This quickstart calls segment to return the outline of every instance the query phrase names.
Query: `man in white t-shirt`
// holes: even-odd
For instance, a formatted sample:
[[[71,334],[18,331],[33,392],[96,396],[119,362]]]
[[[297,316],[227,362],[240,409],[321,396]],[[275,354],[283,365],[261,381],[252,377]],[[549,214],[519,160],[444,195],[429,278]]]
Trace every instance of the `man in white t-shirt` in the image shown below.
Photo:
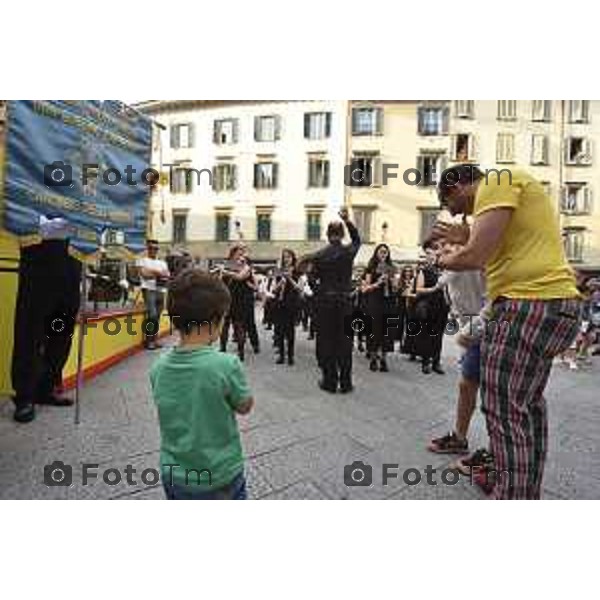
[[[160,319],[164,306],[164,301],[169,275],[169,270],[165,261],[157,258],[159,247],[157,240],[149,239],[147,243],[147,256],[138,260],[137,265],[140,270],[141,285],[146,311],[146,321],[144,325],[145,340],[144,345],[146,349],[153,350],[159,347],[155,340],[158,333]]]

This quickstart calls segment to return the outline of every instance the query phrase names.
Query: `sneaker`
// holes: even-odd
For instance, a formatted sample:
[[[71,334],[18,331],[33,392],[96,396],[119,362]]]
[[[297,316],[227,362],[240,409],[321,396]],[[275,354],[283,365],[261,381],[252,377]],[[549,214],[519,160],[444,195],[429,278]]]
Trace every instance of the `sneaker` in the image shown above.
[[[443,437],[432,439],[428,446],[428,450],[435,453],[444,454],[468,454],[468,440],[459,440],[454,432],[450,432]]]
[[[573,371],[575,371],[579,370],[579,367],[575,361],[573,361],[569,363],[569,369]]]
[[[471,471],[493,468],[493,456],[486,448],[482,448],[475,451],[474,453],[467,457],[462,459],[458,459],[452,466],[452,468],[456,468],[462,475],[470,475]]]

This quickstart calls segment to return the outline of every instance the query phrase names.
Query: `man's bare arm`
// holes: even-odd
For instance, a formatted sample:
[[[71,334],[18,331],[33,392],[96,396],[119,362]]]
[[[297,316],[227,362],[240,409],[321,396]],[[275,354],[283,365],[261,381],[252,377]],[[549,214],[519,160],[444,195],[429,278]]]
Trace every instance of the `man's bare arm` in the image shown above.
[[[480,269],[488,262],[500,245],[513,213],[513,208],[499,208],[486,211],[475,219],[467,245],[455,252],[442,255],[438,261],[438,265],[445,269],[457,271]]]

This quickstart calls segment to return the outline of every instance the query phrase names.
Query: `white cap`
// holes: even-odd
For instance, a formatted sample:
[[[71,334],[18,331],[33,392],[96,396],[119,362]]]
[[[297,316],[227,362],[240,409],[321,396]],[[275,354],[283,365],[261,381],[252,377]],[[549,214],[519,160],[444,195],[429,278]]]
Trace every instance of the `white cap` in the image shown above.
[[[68,238],[71,232],[71,227],[65,219],[61,218],[55,218],[49,219],[42,215],[41,214],[39,222],[39,230],[41,237],[45,240],[63,240]]]

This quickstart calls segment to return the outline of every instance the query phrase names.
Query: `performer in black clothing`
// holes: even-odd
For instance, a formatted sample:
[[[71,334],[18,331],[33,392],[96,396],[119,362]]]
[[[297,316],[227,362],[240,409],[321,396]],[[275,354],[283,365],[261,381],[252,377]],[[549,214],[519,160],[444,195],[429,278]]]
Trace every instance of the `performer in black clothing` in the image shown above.
[[[12,360],[12,385],[15,391],[14,402],[16,407],[13,419],[19,422],[31,422],[35,417],[35,404],[44,404],[58,406],[70,406],[74,402],[70,399],[59,397],[54,393],[62,384],[62,371],[70,352],[75,323],[80,303],[81,263],[68,254],[69,243],[65,233],[60,233],[60,223],[48,233],[49,239],[45,239],[40,243],[21,248],[14,328],[14,340]],[[55,224],[61,221],[66,231],[67,225],[63,219],[50,219]]]
[[[304,260],[312,262],[314,275],[319,281],[319,288],[316,298],[317,328],[316,353],[323,377],[319,384],[322,389],[331,393],[337,392],[338,384],[342,394],[352,391],[352,339],[345,334],[344,327],[345,318],[352,314],[352,268],[354,259],[360,247],[360,237],[357,229],[349,220],[347,209],[344,209],[339,213],[348,230],[351,240],[351,245],[343,245],[344,227],[342,222],[331,222],[327,229],[328,245]]]
[[[294,252],[289,249],[284,249],[281,256],[280,271],[276,278],[276,285],[274,289],[274,311],[275,337],[278,353],[277,364],[285,364],[285,350],[287,345],[288,365],[294,365],[295,331],[301,300],[301,289],[298,283],[299,275],[296,269],[297,258]]]
[[[416,278],[415,289],[415,315],[420,325],[420,332],[414,337],[415,353],[421,357],[423,373],[428,374],[433,371],[439,374],[444,374],[441,364],[441,355],[443,339],[448,316],[449,308],[443,290],[436,286],[440,274],[435,266],[436,254],[435,243],[427,241],[423,246],[427,256],[426,264],[420,268]]]
[[[366,269],[364,283],[362,289],[366,302],[366,311],[372,319],[373,330],[371,336],[366,340],[370,358],[370,370],[388,372],[386,357],[386,353],[393,349],[393,341],[397,335],[394,328],[386,323],[386,315],[393,316],[397,315],[397,308],[395,282],[395,268],[392,262],[389,247],[385,244],[379,244],[375,249]]]
[[[243,254],[246,264],[251,268],[251,275],[246,279],[243,291],[244,301],[243,299],[245,318],[244,316],[248,338],[255,354],[260,352],[259,338],[255,319],[256,303],[256,296],[258,291],[258,287],[252,262],[248,256],[247,247],[243,245]]]
[[[245,346],[248,324],[248,287],[247,283],[252,277],[252,271],[245,258],[245,246],[238,244],[230,249],[227,265],[220,267],[220,274],[227,285],[231,295],[231,303],[228,315],[226,316],[220,339],[220,348],[222,352],[226,352],[230,325],[233,325],[233,336],[237,346],[239,359],[243,361],[245,357]]]
[[[318,281],[313,272],[312,271],[312,265],[309,264],[306,276],[306,285],[307,291],[304,295],[305,308],[307,313],[308,321],[308,340],[314,340],[316,335],[316,296],[318,289]]]
[[[275,285],[275,280],[273,270],[270,268],[262,284],[261,291],[263,306],[263,324],[266,330],[273,330],[273,315],[274,299],[272,295],[272,290]]]
[[[409,304],[410,300],[408,296],[412,292],[415,275],[413,267],[409,265],[402,267],[398,284],[398,310],[399,320],[397,334],[397,338],[399,342],[399,352],[406,352],[405,342],[406,338],[405,334],[406,324],[408,317]]]

